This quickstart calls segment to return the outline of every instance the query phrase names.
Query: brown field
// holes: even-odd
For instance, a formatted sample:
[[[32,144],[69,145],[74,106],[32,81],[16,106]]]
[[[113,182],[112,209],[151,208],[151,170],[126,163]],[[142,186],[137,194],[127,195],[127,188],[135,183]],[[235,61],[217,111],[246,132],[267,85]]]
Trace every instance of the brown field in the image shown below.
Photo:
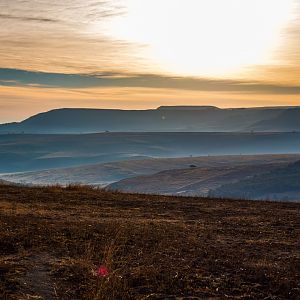
[[[34,188],[0,185],[0,299],[300,299],[300,204],[292,203],[259,202],[159,196],[122,194],[83,187],[71,186],[64,189],[60,187]],[[109,271],[109,275],[105,277],[95,276],[98,265],[105,265]]]

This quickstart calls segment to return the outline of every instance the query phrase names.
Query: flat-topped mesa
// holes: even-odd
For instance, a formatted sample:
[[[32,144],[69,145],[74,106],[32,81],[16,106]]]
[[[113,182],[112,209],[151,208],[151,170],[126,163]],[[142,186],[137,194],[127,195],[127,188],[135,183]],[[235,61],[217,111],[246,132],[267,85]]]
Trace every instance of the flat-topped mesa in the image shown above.
[[[161,106],[156,109],[158,110],[176,110],[180,111],[185,110],[189,111],[194,110],[206,110],[208,109],[221,110],[221,109],[215,106]]]
[[[2,125],[0,123],[0,133],[87,133],[104,132],[108,131],[113,132],[296,132],[300,131],[300,108],[294,108],[227,108],[222,109],[214,106],[189,106],[161,106],[156,109],[138,110],[102,109],[87,109],[73,108],[57,109],[35,115],[21,122]]]

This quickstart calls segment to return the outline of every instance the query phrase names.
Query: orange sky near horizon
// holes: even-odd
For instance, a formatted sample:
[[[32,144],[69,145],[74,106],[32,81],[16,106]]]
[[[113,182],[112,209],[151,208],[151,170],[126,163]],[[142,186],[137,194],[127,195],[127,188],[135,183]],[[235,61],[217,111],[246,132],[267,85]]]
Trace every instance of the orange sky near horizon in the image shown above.
[[[37,113],[59,108],[72,108],[76,107],[87,108],[120,109],[154,109],[160,106],[173,105],[210,105],[222,108],[245,107],[278,106],[298,106],[300,102],[299,95],[254,94],[252,93],[244,94],[233,92],[207,92],[172,89],[134,88],[105,88],[71,89],[49,88],[40,89],[33,87],[0,87],[0,94],[8,101],[0,104],[0,108],[2,116],[2,123],[13,121],[21,121],[32,115]],[[14,107],[18,107],[17,111]]]
[[[0,123],[21,120],[38,112],[61,107],[82,107],[136,109],[154,108],[163,105],[214,105],[220,107],[239,107],[300,105],[300,0],[108,0],[104,1],[86,0],[47,1],[43,0],[1,0],[0,5]],[[121,78],[135,78],[128,81]],[[256,87],[248,89],[251,84]]]

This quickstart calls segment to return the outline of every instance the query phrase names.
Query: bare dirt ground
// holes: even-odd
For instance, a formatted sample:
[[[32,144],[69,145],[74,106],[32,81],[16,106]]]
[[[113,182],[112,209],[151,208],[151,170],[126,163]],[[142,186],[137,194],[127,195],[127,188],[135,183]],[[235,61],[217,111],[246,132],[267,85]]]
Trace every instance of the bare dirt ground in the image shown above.
[[[300,299],[300,205],[296,203],[285,203],[238,201],[229,200],[121,194],[82,187],[71,186],[64,189],[59,187],[33,188],[0,185],[0,299]],[[100,277],[95,274],[99,265],[105,265],[109,271],[108,277]]]

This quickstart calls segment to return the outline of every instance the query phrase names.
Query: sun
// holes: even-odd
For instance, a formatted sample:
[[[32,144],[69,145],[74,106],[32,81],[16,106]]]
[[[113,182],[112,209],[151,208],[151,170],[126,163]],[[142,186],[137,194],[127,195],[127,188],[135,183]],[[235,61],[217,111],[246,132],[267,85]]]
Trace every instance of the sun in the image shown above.
[[[182,75],[205,76],[231,76],[250,66],[270,63],[274,58],[274,54],[283,41],[282,34],[287,25],[292,18],[294,0],[148,0],[123,0],[122,4],[126,10],[126,14],[112,19],[108,32],[115,39],[122,40],[136,45],[135,55],[143,61],[150,70]]]

